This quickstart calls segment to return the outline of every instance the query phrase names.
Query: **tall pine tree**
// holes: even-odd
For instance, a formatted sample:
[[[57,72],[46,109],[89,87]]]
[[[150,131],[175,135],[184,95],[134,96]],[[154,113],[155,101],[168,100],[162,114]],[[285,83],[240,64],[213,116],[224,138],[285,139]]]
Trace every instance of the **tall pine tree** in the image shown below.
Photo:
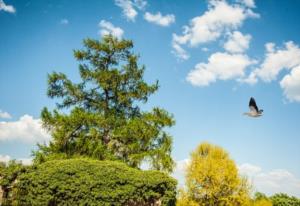
[[[143,79],[145,67],[138,64],[138,57],[132,50],[134,42],[127,40],[120,40],[110,35],[103,37],[101,41],[89,39],[84,40],[84,49],[74,51],[75,58],[80,62],[79,67],[81,82],[75,83],[68,79],[65,74],[54,72],[48,76],[48,97],[53,98],[58,98],[57,108],[51,112],[46,108],[42,109],[41,116],[43,125],[52,135],[52,139],[49,145],[40,145],[36,155],[36,159],[42,159],[60,154],[69,157],[80,155],[87,156],[99,159],[120,160],[133,167],[139,167],[144,160],[148,161],[153,169],[171,171],[173,166],[171,155],[172,137],[164,131],[164,127],[171,127],[175,123],[173,117],[166,111],[160,108],[154,108],[150,111],[142,111],[140,107],[141,103],[146,103],[150,95],[158,90],[158,82],[151,84],[146,83]]]

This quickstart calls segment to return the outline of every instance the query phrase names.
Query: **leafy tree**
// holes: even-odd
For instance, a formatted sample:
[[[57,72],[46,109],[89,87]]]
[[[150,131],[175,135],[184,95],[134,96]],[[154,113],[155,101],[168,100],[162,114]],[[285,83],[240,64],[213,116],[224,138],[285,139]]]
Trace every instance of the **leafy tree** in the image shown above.
[[[254,196],[253,205],[254,206],[273,206],[272,202],[265,194],[260,192],[256,192]]]
[[[14,197],[12,195],[13,190],[17,179],[19,175],[26,172],[27,167],[21,164],[21,163],[14,160],[10,160],[7,164],[0,162],[0,189],[2,189],[2,197],[0,197],[0,205],[11,205]]]
[[[148,206],[152,205],[156,202],[160,202],[162,206],[171,206],[175,204],[176,196],[176,180],[164,173],[159,171],[144,171],[127,166],[126,164],[115,161],[105,161],[93,160],[89,158],[80,158],[78,159],[52,160],[35,166],[29,171],[21,175],[18,179],[15,202],[18,205],[65,205],[97,205],[108,206],[112,205],[117,206]]]
[[[186,181],[186,190],[182,196],[189,201],[195,204],[206,206],[220,205],[225,206],[229,206],[233,205],[237,206],[242,205],[250,205],[251,203],[249,195],[249,187],[247,184],[246,180],[240,177],[236,166],[233,160],[231,160],[227,152],[220,147],[208,143],[204,143],[199,145],[195,151],[191,155],[191,162],[187,168]],[[182,203],[180,198],[178,203]],[[183,205],[190,205],[188,204],[180,204]]]
[[[253,204],[253,206],[273,206],[272,201],[268,199],[258,199],[260,200],[255,200]]]
[[[273,204],[273,206],[300,206],[300,199],[297,198],[292,196],[287,196],[289,195],[282,193],[278,193],[280,194],[276,194],[270,197],[271,200]]]
[[[182,189],[180,189],[179,192],[176,204],[176,206],[199,206],[199,204],[195,201],[190,198],[186,192],[187,191],[185,191]]]
[[[48,76],[48,97],[61,99],[57,104],[57,108],[52,112],[44,107],[41,116],[44,127],[50,131],[53,139],[48,146],[40,145],[39,149],[35,154],[35,161],[42,161],[61,154],[70,157],[77,155],[89,156],[101,160],[121,160],[133,167],[139,167],[144,160],[148,160],[153,169],[171,171],[174,163],[171,157],[171,149],[172,139],[170,135],[163,130],[174,125],[174,119],[167,111],[156,107],[151,111],[141,111],[141,103],[146,103],[150,95],[159,90],[158,81],[154,84],[147,84],[143,79],[145,67],[138,64],[138,56],[132,52],[133,42],[128,40],[119,40],[110,35],[104,37],[101,41],[89,39],[84,40],[84,49],[74,51],[75,58],[79,61],[80,82],[76,83],[69,80],[65,74],[54,72]]]
[[[254,200],[268,199],[268,198],[265,194],[260,192],[256,192],[254,195]]]

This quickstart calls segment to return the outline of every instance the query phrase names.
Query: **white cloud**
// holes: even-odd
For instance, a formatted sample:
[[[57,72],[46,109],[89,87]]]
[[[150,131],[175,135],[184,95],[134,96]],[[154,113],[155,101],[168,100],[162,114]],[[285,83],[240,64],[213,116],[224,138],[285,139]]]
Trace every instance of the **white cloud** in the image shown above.
[[[207,52],[210,50],[206,47],[204,47],[200,49],[203,50],[201,51]]]
[[[251,39],[251,35],[247,34],[248,35],[243,35],[241,32],[237,31],[235,31],[229,35],[229,39],[228,40],[224,45],[224,49],[228,51],[228,52],[235,53],[241,53],[248,49],[249,48],[249,44]]]
[[[67,19],[61,19],[60,22],[60,24],[64,25],[68,25],[69,24],[69,20]]]
[[[247,9],[239,4],[234,4],[230,5],[224,0],[219,1],[215,0],[210,0],[209,3],[208,9],[203,15],[193,18],[190,22],[189,26],[184,26],[182,35],[173,34],[173,42],[183,45],[187,45],[193,47],[197,46],[201,44],[217,40],[220,36],[226,32],[236,29],[242,25],[245,19],[250,18],[258,17],[259,15],[254,13],[251,9]]]
[[[134,9],[132,1],[128,0],[115,0],[115,4],[120,7],[122,8],[124,16],[130,21],[134,21],[136,16],[137,16],[138,12]]]
[[[8,119],[12,118],[10,114],[7,112],[3,112],[5,111],[0,110],[0,118],[1,118],[5,119],[3,118]]]
[[[129,0],[115,0],[115,4],[121,8],[122,8],[123,14],[129,22],[130,21],[135,21],[135,19],[138,14],[137,10],[135,9],[139,9],[142,10],[147,5],[147,1],[143,0],[133,0],[135,1]]]
[[[21,158],[16,161],[20,161],[23,165],[32,165],[33,161],[32,158]]]
[[[121,39],[124,33],[124,32],[120,27],[116,27],[111,23],[107,21],[103,20],[101,20],[99,24],[100,30],[100,34],[103,35],[101,36],[110,34],[112,35],[120,39]]]
[[[0,155],[0,162],[2,162],[6,163],[10,161],[10,156],[6,155]]]
[[[256,7],[255,4],[254,0],[239,0],[239,2],[250,8],[255,8]]]
[[[31,116],[26,114],[16,121],[10,121],[12,122],[4,121],[0,122],[0,141],[19,140],[26,142],[33,143],[39,142],[42,143],[50,140],[50,136],[42,127],[41,120],[39,119],[35,119]]]
[[[240,174],[245,175],[252,177],[253,175],[257,175],[258,173],[262,171],[263,170],[259,167],[258,166],[247,163],[245,163],[239,166],[238,167]]]
[[[32,163],[32,158],[22,158],[15,160],[23,164],[24,165],[31,165]],[[6,164],[11,160],[13,159],[8,155],[0,155],[0,162],[4,162]]]
[[[261,167],[247,163],[239,166],[239,170],[241,175],[247,176],[249,181],[253,184],[255,189],[260,192],[267,193],[265,194],[271,195],[275,193],[279,193],[281,192],[300,197],[300,179],[296,177],[290,172],[284,169],[276,169],[269,171],[264,171]]]
[[[212,83],[219,79],[222,80],[236,79],[241,78],[244,76],[246,68],[250,65],[256,63],[254,60],[249,59],[249,57],[245,55],[240,54],[236,54],[222,53],[218,52],[211,55],[208,60],[208,63],[201,63],[197,64],[193,70],[189,72],[186,80],[195,86],[207,86]]]
[[[159,12],[156,14],[152,14],[148,12],[146,12],[144,16],[145,20],[147,20],[149,22],[162,26],[168,26],[173,23],[175,22],[175,16],[172,14],[168,14],[164,16]]]
[[[280,81],[280,85],[284,92],[284,94],[288,100],[293,101],[300,102],[300,65],[296,66],[298,67],[293,68],[290,74],[285,75],[283,79]]]
[[[173,41],[172,43],[172,47],[173,47],[172,53],[180,59],[187,60],[189,58],[189,54],[177,43]]]
[[[146,7],[147,3],[147,1],[143,0],[134,0],[134,6],[141,10],[142,10]]]
[[[275,49],[275,44],[273,43],[268,43],[265,45],[266,49],[266,53],[265,58],[263,62],[258,69],[254,70],[253,72],[256,76],[261,78],[263,81],[268,82],[275,80],[280,72],[285,69],[290,70],[300,64],[300,49],[298,45],[291,41],[285,43],[285,47],[283,48],[279,48]]]
[[[11,5],[6,5],[4,1],[2,0],[0,0],[0,12],[2,10],[6,12],[13,13],[17,12],[16,11],[16,9]]]
[[[274,53],[275,49],[275,44],[271,42],[267,43],[266,42],[265,47],[267,52],[270,53]]]
[[[280,82],[280,85],[283,90],[285,96],[288,100],[293,101],[300,102],[300,49],[298,45],[291,41],[284,43],[284,47],[278,48],[274,43],[270,42],[265,44],[266,53],[265,58],[258,68],[254,69],[247,78],[241,79],[241,81],[249,84],[253,84],[257,83],[259,79],[265,82],[270,82],[276,80],[278,76],[283,70],[288,72],[283,78]]]
[[[185,159],[177,161],[176,162],[176,166],[172,174],[172,176],[178,180],[178,185],[181,187],[185,186],[184,185],[185,179],[184,179],[187,167],[189,165],[190,161],[190,159]]]
[[[248,77],[239,79],[238,81],[244,83],[246,83],[252,85],[256,84],[258,81],[255,73],[253,71]]]

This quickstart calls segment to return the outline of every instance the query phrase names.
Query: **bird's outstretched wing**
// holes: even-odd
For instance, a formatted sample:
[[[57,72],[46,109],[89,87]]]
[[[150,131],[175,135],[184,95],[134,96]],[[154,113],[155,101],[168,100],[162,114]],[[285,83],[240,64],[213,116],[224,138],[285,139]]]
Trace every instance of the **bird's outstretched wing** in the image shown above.
[[[251,96],[249,103],[249,107],[251,111],[255,110],[253,111],[258,112],[258,108],[256,104],[255,99],[252,97]]]

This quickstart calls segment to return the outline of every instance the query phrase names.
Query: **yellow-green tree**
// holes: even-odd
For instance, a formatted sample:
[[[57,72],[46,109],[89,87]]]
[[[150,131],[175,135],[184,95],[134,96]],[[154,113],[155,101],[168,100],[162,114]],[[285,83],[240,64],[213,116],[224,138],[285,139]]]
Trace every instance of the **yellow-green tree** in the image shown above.
[[[253,206],[272,206],[273,205],[271,201],[267,199],[259,199],[261,200],[256,200],[254,201]]]
[[[255,206],[273,206],[273,204],[270,198],[268,198],[265,194],[260,192],[257,192],[254,194],[253,203],[252,205]]]
[[[220,147],[208,143],[204,143],[199,145],[191,155],[191,161],[186,172],[186,189],[180,192],[177,205],[184,206],[190,205],[213,206],[246,206],[251,204],[249,193],[250,189],[245,179],[239,176],[237,168],[234,161],[230,158],[228,153]]]

